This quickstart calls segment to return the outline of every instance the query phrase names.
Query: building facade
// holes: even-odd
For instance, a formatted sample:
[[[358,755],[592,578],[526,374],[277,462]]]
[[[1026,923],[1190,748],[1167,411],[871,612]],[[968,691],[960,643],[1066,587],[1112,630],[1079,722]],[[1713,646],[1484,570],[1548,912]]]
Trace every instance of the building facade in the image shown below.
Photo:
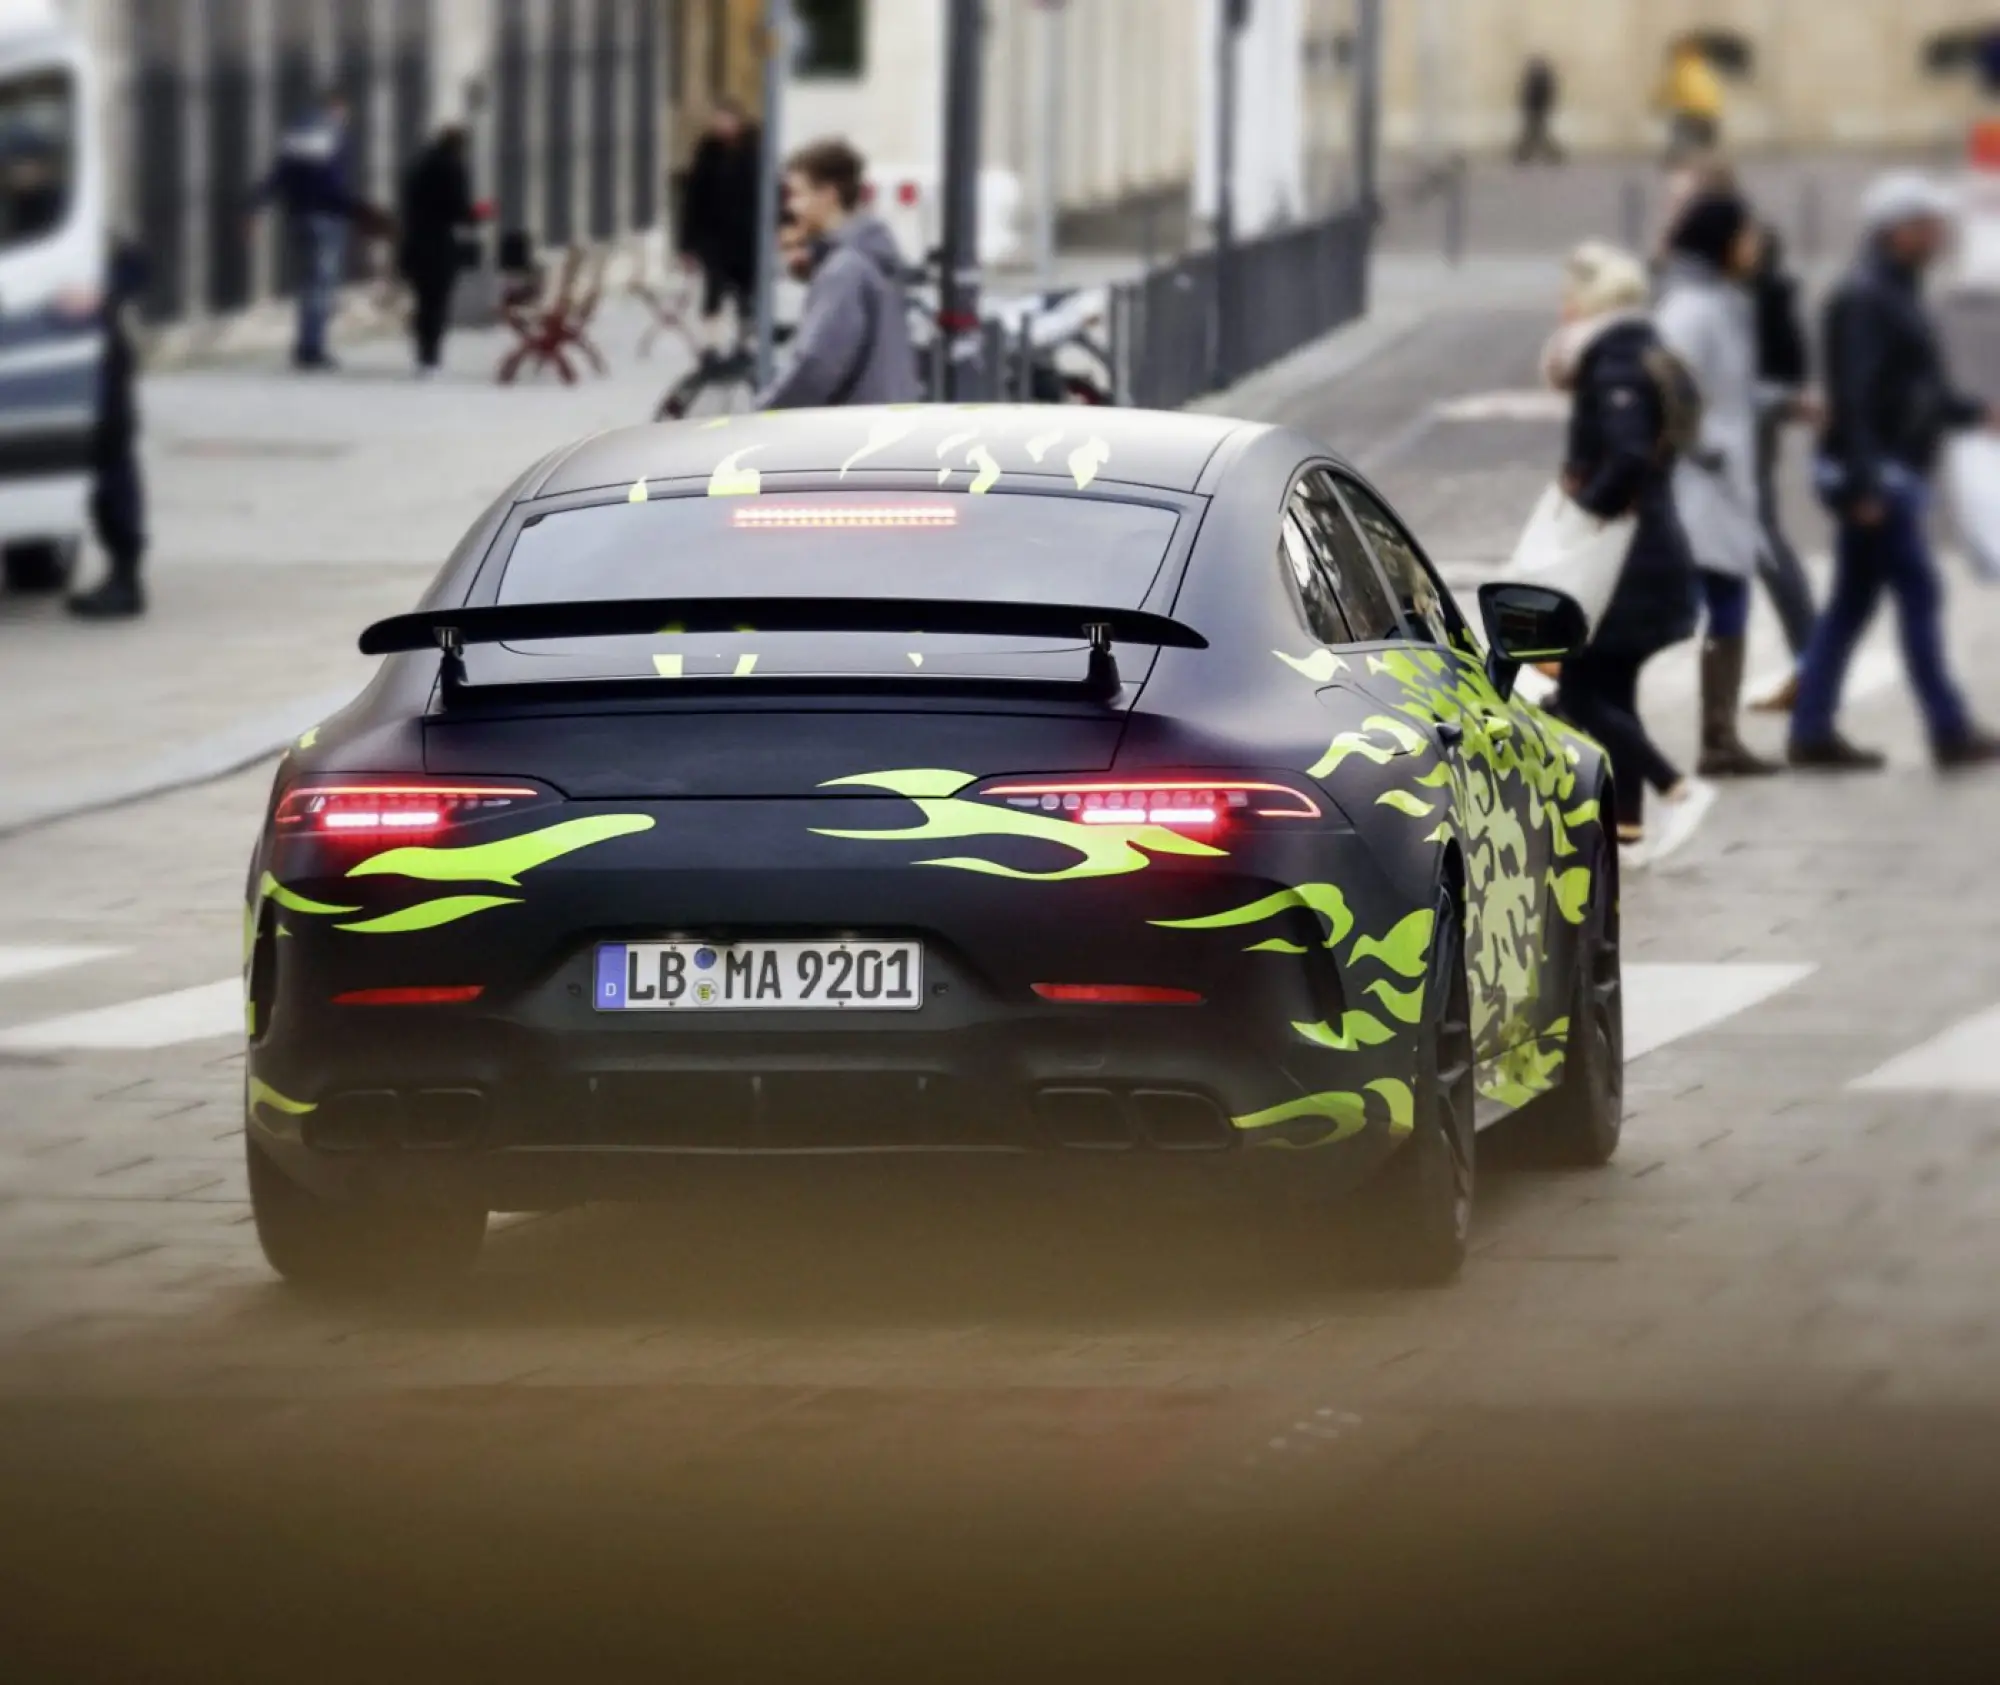
[[[1748,75],[1727,80],[1726,140],[1747,149],[1955,147],[1982,101],[1969,76],[1938,77],[1925,69],[1928,45],[1949,32],[2000,24],[1993,0],[1391,0],[1386,4],[1384,142],[1398,149],[1490,151],[1509,143],[1519,125],[1516,97],[1523,64],[1532,53],[1547,56],[1562,79],[1558,129],[1570,146],[1589,151],[1646,151],[1658,145],[1662,124],[1651,106],[1669,41],[1690,30],[1721,32],[1738,40],[1750,59]]]
[[[288,127],[306,117],[326,90],[338,89],[352,110],[351,146],[356,191],[370,203],[391,208],[403,167],[442,123],[465,122],[474,135],[476,191],[493,202],[497,228],[523,230],[544,246],[616,239],[656,226],[664,215],[681,7],[675,0],[71,0],[70,15],[93,39],[104,74],[103,124],[112,165],[113,221],[147,250],[153,277],[146,312],[155,323],[192,323],[232,315],[291,289],[291,256],[271,219],[251,233],[245,212]],[[381,255],[355,251],[357,277]]]

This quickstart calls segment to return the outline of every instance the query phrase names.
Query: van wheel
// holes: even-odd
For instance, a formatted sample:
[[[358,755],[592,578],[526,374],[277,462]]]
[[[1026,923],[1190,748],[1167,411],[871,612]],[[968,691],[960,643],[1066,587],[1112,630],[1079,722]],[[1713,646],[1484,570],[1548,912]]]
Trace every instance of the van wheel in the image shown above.
[[[338,1202],[320,1198],[285,1175],[247,1130],[245,1136],[248,1180],[255,1226],[265,1257],[275,1271],[295,1286],[328,1293],[357,1294],[442,1285],[463,1276],[474,1266],[484,1238],[487,1214],[481,1205],[395,1200],[378,1196]]]
[[[73,542],[54,540],[36,540],[7,545],[0,557],[6,588],[17,592],[43,594],[62,591],[66,588],[73,572],[76,548]]]

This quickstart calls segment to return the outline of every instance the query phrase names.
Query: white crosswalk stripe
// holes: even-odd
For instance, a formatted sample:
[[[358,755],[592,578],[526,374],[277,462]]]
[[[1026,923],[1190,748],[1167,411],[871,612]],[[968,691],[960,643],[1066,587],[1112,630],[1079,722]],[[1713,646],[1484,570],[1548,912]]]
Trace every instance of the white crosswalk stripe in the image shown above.
[[[150,1050],[243,1032],[242,980],[233,977],[226,980],[36,1022],[0,1032],[0,1051],[88,1050]]]
[[[91,946],[39,945],[0,945],[0,983],[36,976],[114,956],[125,950]]]
[[[2000,1094],[2000,1005],[1970,1016],[1928,1041],[1901,1054],[1853,1082],[1850,1086],[1862,1091]]]
[[[1730,962],[1713,964],[1635,963],[1626,966],[1624,975],[1626,1056],[1628,1064],[1664,1046],[1713,1027],[1752,1008],[1800,982],[1818,968],[1811,964]]]

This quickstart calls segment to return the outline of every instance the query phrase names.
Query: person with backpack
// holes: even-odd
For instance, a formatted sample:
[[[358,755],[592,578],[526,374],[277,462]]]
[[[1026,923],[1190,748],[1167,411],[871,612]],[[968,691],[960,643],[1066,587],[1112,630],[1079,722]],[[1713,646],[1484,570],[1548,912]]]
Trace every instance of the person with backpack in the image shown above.
[[[862,208],[865,161],[847,142],[831,138],[804,147],[789,159],[785,179],[787,206],[805,239],[822,249],[785,364],[755,402],[762,409],[914,402],[922,396],[908,327],[901,256],[886,225]]]
[[[1657,858],[1686,840],[1714,800],[1714,786],[1684,776],[1652,739],[1637,712],[1640,673],[1654,655],[1692,635],[1697,619],[1694,562],[1671,495],[1676,458],[1699,432],[1699,398],[1687,373],[1664,347],[1647,311],[1649,277],[1638,259],[1613,247],[1588,242],[1570,257],[1563,325],[1543,357],[1550,384],[1573,395],[1562,478],[1565,490],[1583,510],[1603,520],[1636,517],[1634,535],[1609,601],[1585,649],[1561,665],[1557,710],[1603,744],[1611,757],[1616,789],[1616,834],[1630,861]],[[1649,787],[1668,803],[1668,822],[1646,856],[1645,796]]]

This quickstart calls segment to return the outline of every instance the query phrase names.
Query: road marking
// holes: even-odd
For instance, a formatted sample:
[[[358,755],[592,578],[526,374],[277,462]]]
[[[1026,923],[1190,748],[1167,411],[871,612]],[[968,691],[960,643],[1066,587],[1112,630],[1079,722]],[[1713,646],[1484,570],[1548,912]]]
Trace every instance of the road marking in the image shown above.
[[[1631,964],[1624,968],[1625,1052],[1628,1064],[1668,1044],[1706,1030],[1756,1006],[1804,979],[1818,968],[1811,964],[1749,963],[1686,964],[1668,963]]]
[[[144,1050],[243,1033],[242,983],[237,977],[223,981],[148,997],[109,1007],[26,1024],[0,1033],[0,1049],[17,1051],[82,1050]]]
[[[38,975],[114,956],[124,951],[120,949],[83,946],[41,945],[0,945],[0,983]]]
[[[1571,407],[1571,394],[1547,388],[1529,388],[1472,394],[1440,403],[1435,412],[1439,419],[1454,422],[1472,422],[1492,420],[1561,422],[1568,419]]]
[[[1850,1084],[1853,1089],[1882,1092],[1941,1092],[2000,1095],[2000,1005],[1969,1017],[1930,1040],[1899,1055]]]

